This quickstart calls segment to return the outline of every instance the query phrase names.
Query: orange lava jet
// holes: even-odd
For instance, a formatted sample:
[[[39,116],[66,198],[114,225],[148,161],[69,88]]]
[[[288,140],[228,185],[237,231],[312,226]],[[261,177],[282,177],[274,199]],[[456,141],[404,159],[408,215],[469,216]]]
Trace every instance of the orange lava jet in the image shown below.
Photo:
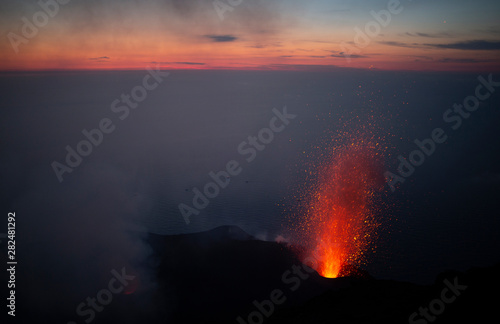
[[[303,259],[321,275],[325,277],[332,278],[349,274],[349,270],[359,266],[365,262],[367,253],[373,249],[379,224],[376,215],[375,195],[382,191],[384,186],[383,172],[381,168],[381,155],[378,148],[378,143],[373,145],[363,140],[358,140],[346,146],[336,148],[333,153],[317,171],[316,184],[305,198],[305,204],[302,217],[305,213],[305,221],[300,230],[302,240],[301,244],[305,246]]]

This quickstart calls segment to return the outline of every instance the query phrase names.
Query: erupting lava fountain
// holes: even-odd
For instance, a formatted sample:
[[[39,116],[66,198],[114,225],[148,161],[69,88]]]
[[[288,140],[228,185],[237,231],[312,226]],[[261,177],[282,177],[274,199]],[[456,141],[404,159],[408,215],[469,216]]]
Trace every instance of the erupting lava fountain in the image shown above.
[[[302,207],[300,213],[301,225],[295,230],[299,238],[299,244],[304,247],[301,257],[303,261],[324,277],[333,278],[349,274],[349,266],[358,267],[366,262],[367,254],[374,251],[380,223],[378,219],[377,194],[383,191],[385,182],[383,176],[381,151],[376,144],[362,139],[358,139],[345,145],[336,147],[333,151],[321,164],[316,170],[315,184],[307,190],[303,198],[305,203]]]

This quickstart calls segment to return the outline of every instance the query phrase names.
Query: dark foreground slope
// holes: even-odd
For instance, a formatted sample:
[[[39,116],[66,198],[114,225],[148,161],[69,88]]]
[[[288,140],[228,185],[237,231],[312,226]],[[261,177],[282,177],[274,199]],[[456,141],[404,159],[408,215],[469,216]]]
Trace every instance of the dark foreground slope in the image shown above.
[[[85,293],[73,298],[58,293],[56,289],[46,291],[44,295],[30,298],[30,276],[20,274],[16,282],[16,318],[6,318],[6,311],[0,314],[0,323],[23,323],[40,322],[44,323],[97,324],[117,323],[130,324],[186,324],[195,323],[232,324],[357,323],[495,323],[497,318],[496,310],[500,301],[499,264],[486,268],[473,268],[464,273],[453,271],[438,274],[433,285],[425,286],[404,282],[375,279],[359,270],[356,276],[327,279],[304,267],[286,245],[255,240],[237,227],[221,227],[207,232],[187,235],[165,236],[150,235],[148,240],[154,250],[147,265],[127,267],[126,274],[135,276],[122,291],[115,275],[105,272],[98,285],[88,283],[85,279],[71,284],[89,286]],[[61,286],[67,282],[61,278]]]
[[[278,243],[257,241],[236,227],[221,227],[212,231],[196,234],[164,237],[151,235],[150,241],[160,259],[158,278],[160,285],[160,293],[165,300],[166,317],[169,323],[392,323],[457,323],[466,320],[478,322],[492,314],[499,302],[500,285],[497,279],[500,266],[472,269],[464,273],[451,271],[437,275],[435,283],[429,287],[410,283],[354,277],[326,279],[313,272],[308,272],[286,246]]]

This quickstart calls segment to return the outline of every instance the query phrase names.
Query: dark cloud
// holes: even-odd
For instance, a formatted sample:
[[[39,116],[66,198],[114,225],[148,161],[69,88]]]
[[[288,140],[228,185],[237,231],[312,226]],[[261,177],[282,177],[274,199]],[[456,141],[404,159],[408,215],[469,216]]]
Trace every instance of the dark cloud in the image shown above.
[[[335,51],[329,51],[334,54],[331,54],[330,57],[343,58],[366,58],[369,57],[365,55],[353,54],[346,54],[345,52]]]
[[[159,61],[161,62],[154,61],[150,61],[152,62],[147,62],[145,63],[154,64],[173,64],[190,65],[204,65],[207,63],[193,62],[171,62]]]
[[[406,33],[402,35],[406,36],[417,37],[436,38],[449,38],[454,37],[450,34],[445,32],[439,33],[424,33],[418,32],[414,33],[406,32]]]
[[[88,59],[96,62],[109,62],[110,58],[110,57],[105,56],[101,56],[101,57],[90,58]]]
[[[214,42],[232,42],[237,40],[238,39],[236,36],[230,35],[205,35],[203,36],[210,39]]]
[[[442,59],[441,59],[437,62],[446,63],[481,63],[488,62],[488,60],[482,60],[467,58],[458,59],[452,58],[444,58]]]
[[[297,55],[280,55],[282,56],[278,56],[284,58],[300,57],[317,58],[325,58],[328,56],[316,55],[303,56]]]
[[[175,64],[193,65],[205,65],[205,63],[193,62],[172,62]]]
[[[403,47],[406,48],[428,48],[430,47],[435,48],[448,49],[471,50],[500,50],[500,41],[473,40],[471,41],[465,41],[446,44],[433,44],[427,43],[423,44],[413,43],[407,43],[395,41],[382,41],[378,43],[389,46]]]
[[[401,42],[393,41],[382,41],[377,43],[382,44],[384,44],[382,45],[401,47],[410,48],[417,48],[422,47],[422,46],[416,43],[414,43],[410,44]]]
[[[344,52],[342,52],[338,54],[334,54],[330,55],[331,57],[344,58],[366,58],[368,57],[364,55],[352,54],[344,54]]]
[[[475,40],[467,41],[446,44],[424,44],[424,45],[437,48],[449,49],[470,50],[500,50],[500,41]]]

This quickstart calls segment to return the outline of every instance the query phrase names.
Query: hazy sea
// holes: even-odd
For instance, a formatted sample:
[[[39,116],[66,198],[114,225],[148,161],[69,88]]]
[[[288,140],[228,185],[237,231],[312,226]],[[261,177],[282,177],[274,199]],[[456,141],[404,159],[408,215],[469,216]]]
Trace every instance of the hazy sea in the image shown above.
[[[500,97],[496,92],[454,131],[443,120],[443,112],[473,93],[479,82],[476,74],[391,72],[339,69],[338,72],[244,71],[173,71],[123,118],[123,112],[112,111],[112,103],[141,84],[148,71],[4,73],[0,75],[2,94],[0,99],[2,192],[2,210],[16,210],[22,237],[20,249],[32,247],[59,255],[83,252],[83,259],[91,257],[84,245],[93,240],[105,251],[110,245],[121,251],[122,231],[135,230],[166,235],[204,231],[223,225],[236,225],[260,239],[271,240],[284,233],[283,225],[287,216],[283,203],[295,195],[306,163],[314,163],[315,154],[340,132],[357,132],[369,119],[376,124],[375,135],[384,139],[388,147],[387,170],[396,172],[398,154],[406,156],[415,148],[414,140],[428,138],[435,127],[444,129],[449,137],[392,196],[385,229],[369,270],[377,277],[429,283],[435,274],[447,268],[462,269],[499,262],[499,231],[500,147],[499,143]],[[97,128],[104,118],[111,120],[115,128],[69,173],[59,181],[51,165],[55,161],[65,163],[68,145],[74,149],[85,137],[81,131]],[[187,225],[179,210],[179,204],[193,205],[193,188],[203,189],[212,180],[208,173],[223,171],[231,160],[238,162],[242,172],[231,179],[198,215],[192,215]],[[296,115],[281,132],[275,132],[269,143],[248,163],[249,155],[238,153],[238,147],[271,123],[276,114],[273,109],[283,112],[284,106],[289,114]]]

